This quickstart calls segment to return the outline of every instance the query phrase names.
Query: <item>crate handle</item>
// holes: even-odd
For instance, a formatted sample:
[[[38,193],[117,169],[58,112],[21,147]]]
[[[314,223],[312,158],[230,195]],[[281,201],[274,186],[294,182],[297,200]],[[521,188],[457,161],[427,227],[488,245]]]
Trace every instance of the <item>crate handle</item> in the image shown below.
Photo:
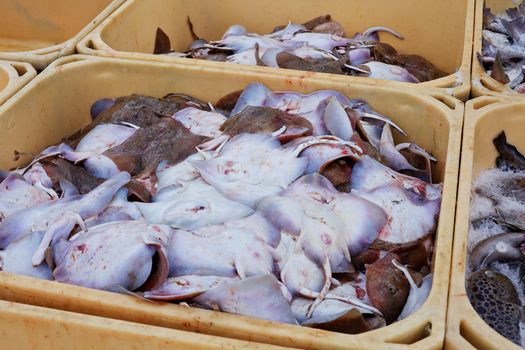
[[[66,56],[58,59],[51,63],[43,72],[47,72],[51,70],[55,70],[60,67],[77,62],[89,60],[90,58],[89,56],[81,55],[73,55],[69,56]]]
[[[471,109],[476,110],[478,110],[498,102],[498,100],[496,97],[488,96],[483,96],[477,98],[473,100],[471,100],[470,105]]]
[[[115,50],[110,47],[101,37],[100,32],[96,31],[92,33],[92,34],[85,38],[77,44],[77,52],[85,54],[98,54],[95,52],[101,50],[115,52]]]
[[[443,94],[433,94],[432,97],[441,102],[445,105],[450,109],[455,111],[459,103],[461,103],[458,99],[451,95]]]
[[[19,77],[23,77],[24,75],[28,74],[30,69],[28,66],[28,64],[16,62],[12,62],[10,65],[14,68],[17,73]]]
[[[386,340],[387,343],[393,344],[412,345],[417,343],[431,336],[432,334],[432,323],[428,321],[421,324],[402,335],[395,338]]]

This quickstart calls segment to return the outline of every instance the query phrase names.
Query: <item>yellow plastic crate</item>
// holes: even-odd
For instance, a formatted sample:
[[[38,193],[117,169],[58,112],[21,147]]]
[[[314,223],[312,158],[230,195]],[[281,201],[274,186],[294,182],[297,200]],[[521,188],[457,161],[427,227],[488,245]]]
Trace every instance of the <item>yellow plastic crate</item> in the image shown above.
[[[518,6],[516,2],[512,0],[476,0],[475,18],[474,41],[473,45],[474,49],[472,57],[472,72],[471,95],[473,97],[486,96],[497,96],[502,95],[518,96],[521,95],[512,89],[490,77],[482,66],[477,58],[477,52],[481,53],[482,47],[482,34],[483,12],[484,4],[491,9],[493,13],[497,14],[505,11],[505,9]]]
[[[199,350],[237,349],[272,350],[282,350],[286,348],[199,334],[98,317],[3,301],[0,301],[0,349],[13,350],[82,350],[103,349],[108,350],[137,349],[160,350],[192,349]]]
[[[36,76],[36,71],[29,63],[6,61],[0,60],[0,105],[13,95],[33,78]]]
[[[48,1],[44,0],[11,0],[9,1],[0,1],[0,59],[31,63],[36,69],[43,69],[51,62],[57,58],[75,53],[77,43],[111,13],[126,0],[99,0],[81,1],[59,0]]]
[[[449,298],[447,320],[447,329],[445,345],[445,349],[463,350],[468,349],[492,350],[501,349],[522,349],[499,334],[481,319],[471,305],[466,294],[465,281],[465,269],[467,254],[467,242],[469,230],[470,195],[472,182],[481,171],[494,167],[497,153],[492,141],[501,131],[505,131],[508,141],[519,148],[524,149],[525,143],[523,136],[525,129],[524,117],[525,113],[525,101],[518,98],[498,98],[490,96],[482,96],[467,102],[466,107],[458,200]]]
[[[78,45],[78,53],[114,57],[139,59],[162,62],[183,62],[200,66],[221,67],[253,72],[271,72],[284,75],[278,68],[261,67],[152,55],[156,28],[161,27],[170,37],[175,50],[184,51],[192,40],[186,21],[188,15],[198,35],[210,40],[218,40],[227,28],[234,24],[242,24],[251,32],[268,33],[277,25],[285,24],[290,20],[300,23],[321,15],[330,14],[343,25],[349,35],[372,26],[384,25],[393,28],[405,36],[405,40],[399,40],[387,34],[381,34],[381,40],[392,45],[401,52],[421,55],[451,75],[433,81],[417,84],[417,86],[441,88],[446,93],[466,101],[470,87],[470,71],[474,15],[474,0],[421,0],[416,3],[412,0],[385,1],[381,0],[311,0],[291,1],[269,0],[264,1],[248,0],[222,0],[218,2],[211,0],[129,0],[83,40]],[[297,71],[285,74],[297,76],[311,76],[353,84],[366,78]],[[394,87],[406,87],[414,84],[373,80]]]
[[[397,138],[397,142],[412,140],[431,152],[439,160],[433,172],[437,181],[443,181],[443,196],[433,260],[434,283],[427,301],[418,312],[403,320],[387,327],[358,335],[351,335],[266,321],[229,314],[165,303],[152,303],[134,297],[0,272],[0,299],[190,331],[278,345],[314,349],[398,349],[410,344],[414,348],[439,349],[443,346],[454,218],[463,108],[463,104],[454,98],[436,91],[431,94],[423,94],[414,90],[366,84],[337,84],[322,79],[302,78],[285,69],[281,75],[252,72],[239,73],[220,67],[205,67],[172,63],[154,63],[136,60],[111,59],[88,56],[69,56],[55,62],[0,108],[0,169],[22,164],[12,161],[12,151],[37,152],[49,144],[55,143],[90,122],[89,107],[99,98],[139,93],[155,96],[162,96],[170,92],[182,92],[213,103],[224,95],[243,88],[250,82],[261,82],[275,90],[295,90],[303,93],[321,89],[336,89],[351,98],[365,98],[375,110],[391,117],[410,136]]]

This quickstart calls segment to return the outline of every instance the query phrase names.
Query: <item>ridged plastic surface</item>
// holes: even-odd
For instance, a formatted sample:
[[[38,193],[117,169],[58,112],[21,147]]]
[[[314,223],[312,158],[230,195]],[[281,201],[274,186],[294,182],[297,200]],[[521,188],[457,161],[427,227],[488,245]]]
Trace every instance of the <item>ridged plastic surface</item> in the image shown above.
[[[4,61],[0,60],[0,105],[13,95],[32,79],[37,74],[34,68],[28,63],[20,62]]]
[[[284,350],[285,348],[187,332],[110,319],[44,308],[4,301],[0,301],[0,349],[12,350],[93,350],[98,349],[111,350],[134,349],[163,350],[184,350],[188,349],[203,350],[229,349]]]
[[[471,94],[473,98],[481,96],[501,96],[520,97],[520,95],[512,89],[490,77],[480,63],[477,57],[477,53],[482,51],[482,34],[483,12],[484,3],[495,14],[500,13],[505,11],[505,9],[517,6],[516,2],[512,0],[476,0],[474,36],[472,62],[472,71]]]
[[[471,305],[466,294],[465,283],[465,267],[467,256],[467,247],[469,227],[470,195],[473,181],[481,171],[494,167],[497,153],[492,141],[501,131],[505,131],[508,142],[516,146],[520,149],[525,149],[525,140],[523,136],[525,129],[524,117],[525,113],[525,101],[517,98],[500,98],[485,96],[468,101],[466,105],[459,188],[455,232],[447,322],[445,349],[461,350],[468,349],[493,350],[500,349],[521,349],[495,331],[481,319]]]
[[[0,59],[31,63],[36,69],[43,69],[51,62],[57,58],[75,53],[77,43],[111,13],[126,0],[99,0],[81,1],[59,0],[48,1],[44,0],[11,0],[9,1],[0,1]]]

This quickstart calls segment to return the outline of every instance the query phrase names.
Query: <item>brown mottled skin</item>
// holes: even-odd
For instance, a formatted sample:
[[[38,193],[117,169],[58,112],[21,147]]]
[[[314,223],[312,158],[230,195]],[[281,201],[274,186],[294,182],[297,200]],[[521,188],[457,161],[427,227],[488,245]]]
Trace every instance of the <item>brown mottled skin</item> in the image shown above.
[[[281,127],[286,126],[285,134],[280,135],[280,140],[283,142],[289,141],[294,138],[301,136],[307,136],[312,134],[313,127],[311,123],[306,119],[299,116],[293,116],[274,108],[254,106],[246,106],[242,111],[227,119],[219,129],[228,135],[233,136],[243,133],[272,133],[280,129]],[[293,130],[298,128],[302,130],[299,134],[294,134]],[[290,134],[286,133],[290,130]]]
[[[136,198],[136,199],[145,203],[147,203],[151,201],[151,197],[154,192],[149,189],[146,185],[135,179],[132,179],[128,184],[127,186],[128,190],[128,197],[132,198]]]
[[[322,329],[334,332],[338,332],[348,334],[357,334],[366,332],[374,329],[372,325],[365,319],[361,312],[356,309],[352,309],[343,315],[338,318],[328,322],[322,323],[308,323],[307,326],[314,328]]]
[[[319,173],[324,176],[336,187],[348,184],[351,177],[352,168],[354,161],[349,158],[341,158],[327,164]]]
[[[324,16],[319,16],[312,19],[308,21],[303,23],[303,27],[304,25],[307,31],[312,31],[317,27],[333,22],[330,15],[322,15]],[[279,25],[274,28],[272,32],[274,33],[283,29],[287,26],[285,25]]]
[[[208,105],[204,102],[182,94],[169,94],[160,99],[148,96],[133,94],[116,98],[114,105],[104,110],[96,117],[94,121],[70,137],[68,144],[73,147],[84,136],[96,126],[103,123],[113,123],[118,124],[125,122],[144,128],[154,125],[164,116],[170,116],[182,109],[189,107],[196,107],[202,109],[209,110]]]
[[[163,118],[152,126],[140,129],[123,143],[104,152],[103,154],[113,160],[119,169],[119,170],[128,172],[132,175],[137,175],[144,171],[154,171],[160,161],[166,160],[173,163],[177,163],[186,158],[195,152],[195,147],[204,142],[206,138],[192,133],[179,122],[171,118]]]
[[[216,102],[215,107],[223,110],[230,111],[234,108],[240,96],[244,90],[239,90],[228,94],[222,97]]]
[[[388,325],[396,320],[405,305],[410,289],[409,283],[403,273],[392,264],[392,260],[396,260],[401,263],[401,259],[397,254],[389,253],[382,259],[368,266],[366,270],[366,291],[373,306],[383,313],[383,314]]]
[[[88,173],[83,167],[75,165],[69,161],[56,157],[42,160],[41,162],[44,169],[53,182],[53,187],[58,190],[60,180],[64,179],[73,184],[78,190],[80,194],[86,194],[102,183],[104,181],[97,178]]]
[[[380,250],[370,248],[358,255],[354,256],[352,256],[352,263],[356,268],[360,270],[364,270],[366,265],[368,265],[372,264],[379,259],[380,255]]]
[[[323,16],[319,16],[308,21],[302,24],[306,27],[307,30],[312,30],[316,27],[332,21],[331,16],[329,15],[325,15]]]
[[[397,254],[400,256],[402,264],[406,265],[413,269],[419,270],[425,267],[430,267],[433,243],[434,241],[433,236],[429,236],[424,241],[411,242],[407,244],[403,244],[393,249],[392,248],[392,252]]]
[[[169,53],[171,50],[171,44],[170,40],[168,36],[161,28],[157,28],[156,32],[154,48],[154,54],[160,54]]]
[[[312,32],[317,33],[322,33],[338,35],[342,37],[344,37],[345,33],[344,28],[339,22],[333,21],[332,21],[321,24],[318,25],[312,29]]]
[[[335,160],[325,165],[320,171],[323,176],[327,177],[338,190],[344,192],[350,192],[349,180],[351,177],[354,160],[349,157]],[[350,140],[358,145],[363,150],[363,154],[368,155],[378,161],[383,163],[383,156],[378,152],[376,148],[369,143],[363,140],[359,135],[360,134],[354,132]],[[354,127],[355,125],[359,125],[359,123],[354,123],[354,116],[356,112],[349,110],[347,112]]]
[[[355,131],[350,140],[351,141],[355,143],[363,150],[363,154],[369,156],[374,159],[383,164],[386,162],[383,155],[380,154],[376,147],[375,147],[367,141],[360,137],[360,131],[358,135]],[[358,130],[359,131],[360,126],[359,128],[360,123],[356,123],[356,130]]]
[[[431,182],[432,179],[430,177],[431,173],[427,169],[426,159],[420,155],[405,150],[399,151],[407,160],[413,166],[419,170],[403,169],[399,170],[400,173],[414,177],[415,177],[426,182]]]
[[[446,76],[447,74],[419,55],[399,54],[393,47],[385,43],[378,43],[374,48],[374,55],[377,61],[394,65],[398,65],[404,68],[413,75],[420,81],[427,81],[437,79]]]
[[[346,59],[337,60],[337,61],[321,59],[317,60],[311,59],[305,59],[284,51],[276,55],[277,63],[280,68],[284,68],[298,70],[326,73],[337,74],[345,74],[341,67],[346,63]]]
[[[511,81],[510,80],[506,74],[502,61],[499,51],[495,58],[492,68],[491,73],[491,77],[502,84],[507,84]]]
[[[496,160],[496,165],[498,168],[514,170],[525,170],[525,158],[518,150],[515,146],[507,142],[505,132],[501,132],[496,138],[494,138],[493,142],[499,154]]]

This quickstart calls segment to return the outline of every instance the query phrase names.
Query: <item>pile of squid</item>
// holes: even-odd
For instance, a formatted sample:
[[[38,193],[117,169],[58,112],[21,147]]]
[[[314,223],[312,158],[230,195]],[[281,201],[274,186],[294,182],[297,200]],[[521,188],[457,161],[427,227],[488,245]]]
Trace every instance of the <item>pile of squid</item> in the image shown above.
[[[169,37],[158,27],[156,35],[154,53],[216,61],[318,72],[359,76],[413,83],[428,81],[448,75],[419,55],[400,54],[392,46],[380,42],[378,32],[385,31],[403,40],[402,35],[392,29],[385,27],[372,27],[349,38],[345,37],[345,30],[339,22],[332,20],[331,15],[324,15],[301,24],[290,23],[276,27],[271,34],[249,33],[243,25],[234,25],[228,28],[220,40],[208,41],[200,38],[194,33],[192,24],[188,18],[189,29],[194,40],[184,53],[172,52]]]
[[[524,75],[525,59],[525,4],[523,1],[518,7],[507,9],[505,13],[494,15],[488,7],[484,9],[482,40],[482,54],[478,53],[478,58],[490,76],[499,82],[520,93],[525,93]]]
[[[308,94],[293,92],[273,92],[260,83],[252,83],[243,90],[225,96],[214,105],[183,94],[170,94],[162,98],[134,95],[99,100],[90,108],[93,122],[70,137],[34,156],[27,167],[4,172],[0,188],[0,268],[4,271],[109,291],[129,293],[153,300],[170,301],[264,319],[349,333],[365,332],[411,315],[425,301],[432,285],[431,260],[443,186],[432,183],[431,163],[437,160],[414,143],[394,143],[393,133],[405,134],[389,118],[374,111],[363,99],[350,99],[337,91],[321,90]],[[16,151],[17,158],[28,154]]]
[[[468,267],[468,277],[466,283],[467,294],[472,305],[483,320],[499,333],[518,345],[524,346],[523,328],[522,321],[525,314],[523,307],[525,287],[523,280],[525,272],[525,157],[512,145],[507,142],[505,132],[503,132],[494,139],[494,144],[499,154],[496,160],[496,168],[483,171],[474,182],[471,201]]]

